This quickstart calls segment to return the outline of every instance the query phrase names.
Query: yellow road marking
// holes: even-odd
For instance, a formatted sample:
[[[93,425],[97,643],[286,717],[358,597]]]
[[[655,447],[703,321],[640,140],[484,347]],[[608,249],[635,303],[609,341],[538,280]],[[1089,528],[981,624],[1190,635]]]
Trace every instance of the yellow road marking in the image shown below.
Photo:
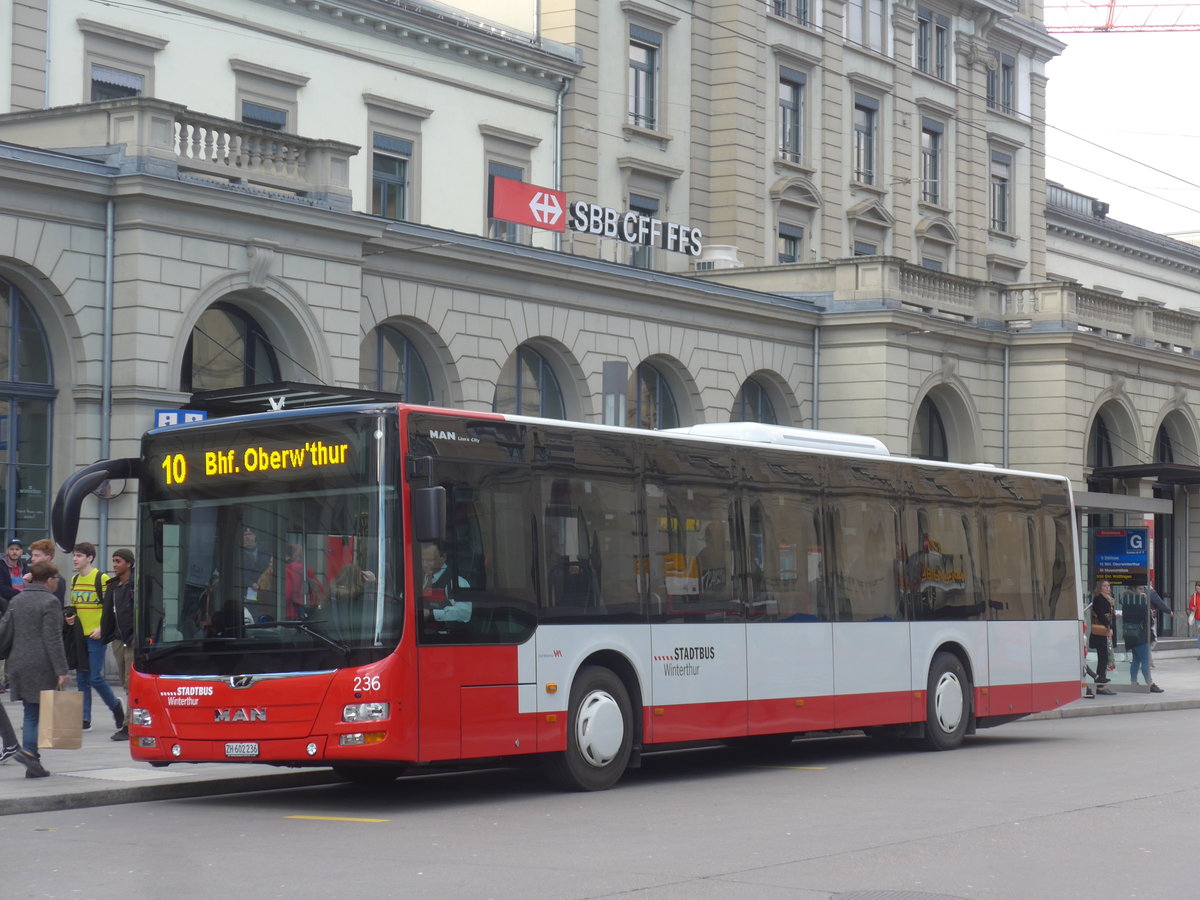
[[[385,823],[391,821],[387,819],[371,818],[339,817],[327,816],[292,815],[284,818],[293,819],[323,821],[352,822],[369,823]]]

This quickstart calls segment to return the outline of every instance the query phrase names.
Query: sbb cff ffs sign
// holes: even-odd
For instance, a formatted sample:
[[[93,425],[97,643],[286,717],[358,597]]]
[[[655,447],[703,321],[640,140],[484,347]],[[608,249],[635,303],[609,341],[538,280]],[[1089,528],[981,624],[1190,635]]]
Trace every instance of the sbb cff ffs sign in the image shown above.
[[[702,249],[701,229],[662,220],[634,211],[622,211],[581,200],[568,205],[565,193],[492,175],[489,193],[489,217],[543,229],[563,232],[569,226],[572,231],[618,240],[632,244],[700,256]]]

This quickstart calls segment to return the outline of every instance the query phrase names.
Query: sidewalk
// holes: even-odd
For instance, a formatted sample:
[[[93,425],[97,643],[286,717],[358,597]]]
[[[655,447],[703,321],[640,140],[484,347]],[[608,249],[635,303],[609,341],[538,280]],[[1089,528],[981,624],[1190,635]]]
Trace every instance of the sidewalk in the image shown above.
[[[131,760],[125,742],[111,742],[112,724],[101,720],[85,736],[81,750],[47,750],[42,753],[43,762],[53,775],[45,779],[25,779],[23,767],[13,759],[0,764],[0,815],[285,788],[340,782],[328,768],[284,769],[264,765],[219,763],[179,764],[157,769]],[[1134,687],[1129,684],[1129,666],[1124,654],[1118,655],[1118,669],[1110,674],[1110,686],[1117,694],[1076,701],[1061,709],[1029,716],[1027,721],[1114,714],[1200,708],[1200,655],[1194,647],[1155,653],[1153,675],[1165,693],[1151,695],[1144,686]],[[0,694],[19,732],[23,707]]]

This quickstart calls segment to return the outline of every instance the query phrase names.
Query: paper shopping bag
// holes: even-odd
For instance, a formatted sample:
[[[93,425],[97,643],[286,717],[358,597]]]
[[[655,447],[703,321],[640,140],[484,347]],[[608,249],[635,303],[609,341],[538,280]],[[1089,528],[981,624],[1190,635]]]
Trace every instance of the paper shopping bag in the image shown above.
[[[83,693],[76,691],[66,691],[44,690],[40,692],[38,732],[38,749],[80,749],[82,745],[82,723]]]

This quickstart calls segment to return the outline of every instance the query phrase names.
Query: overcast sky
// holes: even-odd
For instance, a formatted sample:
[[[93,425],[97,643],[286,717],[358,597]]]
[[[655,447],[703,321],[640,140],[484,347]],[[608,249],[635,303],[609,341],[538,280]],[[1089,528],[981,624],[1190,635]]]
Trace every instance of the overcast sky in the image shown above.
[[[1068,45],[1063,54],[1048,65],[1047,176],[1051,180],[1110,204],[1110,217],[1161,233],[1200,232],[1200,100],[1197,92],[1200,81],[1200,33],[1152,34],[1104,34],[1056,34]]]

